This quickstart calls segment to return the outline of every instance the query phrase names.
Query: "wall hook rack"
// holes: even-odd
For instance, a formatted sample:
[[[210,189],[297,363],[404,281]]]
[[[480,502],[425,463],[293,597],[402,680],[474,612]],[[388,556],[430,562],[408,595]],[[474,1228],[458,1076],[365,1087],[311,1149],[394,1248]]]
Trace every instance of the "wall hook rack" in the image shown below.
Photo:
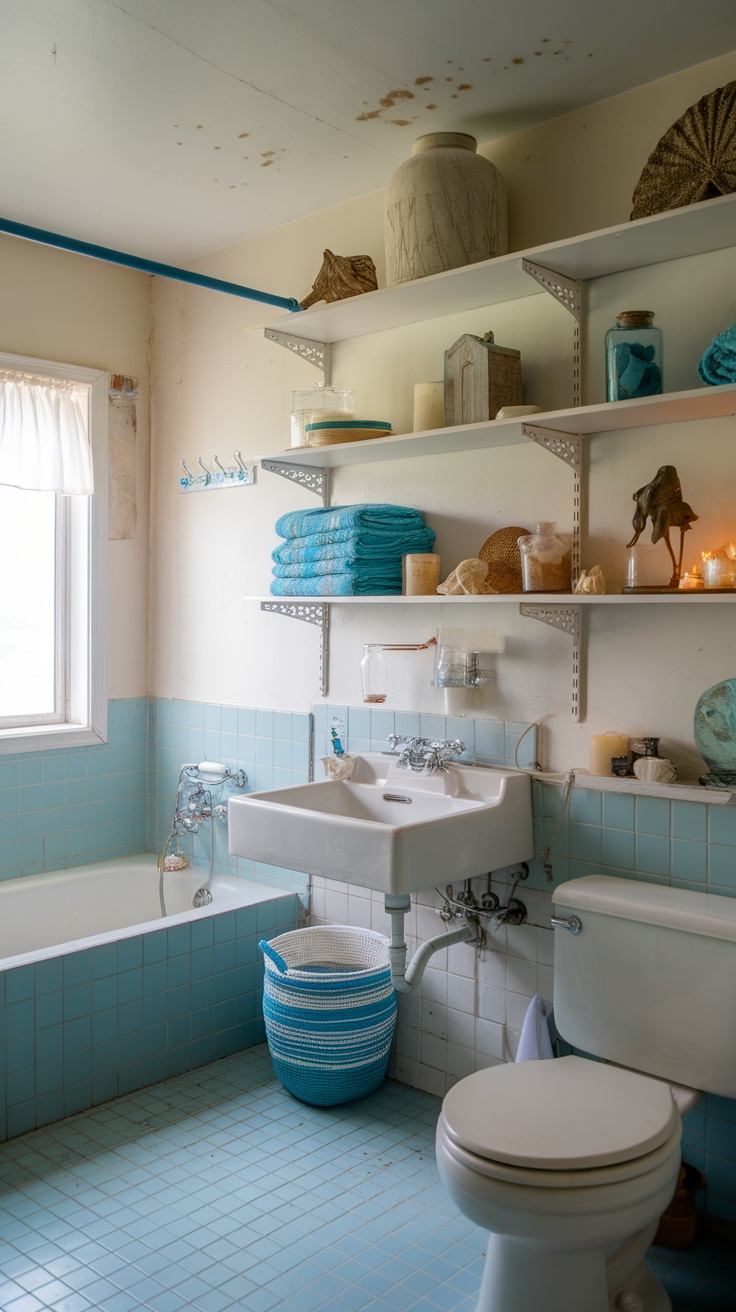
[[[253,485],[256,480],[256,467],[254,463],[243,461],[240,451],[234,451],[235,466],[224,467],[215,453],[211,458],[212,469],[208,467],[199,455],[196,460],[200,473],[192,473],[182,458],[179,462],[184,474],[179,480],[179,492],[192,492],[229,487],[239,487]]]

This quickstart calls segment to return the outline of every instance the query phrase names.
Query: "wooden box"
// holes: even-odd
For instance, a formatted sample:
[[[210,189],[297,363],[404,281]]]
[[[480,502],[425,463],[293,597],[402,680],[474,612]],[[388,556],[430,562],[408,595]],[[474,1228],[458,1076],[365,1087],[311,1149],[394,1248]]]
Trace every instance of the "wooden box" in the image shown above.
[[[444,354],[444,382],[445,426],[454,426],[486,421],[494,418],[501,407],[522,404],[521,361],[520,351],[499,346],[494,343],[492,333],[483,338],[465,333]]]

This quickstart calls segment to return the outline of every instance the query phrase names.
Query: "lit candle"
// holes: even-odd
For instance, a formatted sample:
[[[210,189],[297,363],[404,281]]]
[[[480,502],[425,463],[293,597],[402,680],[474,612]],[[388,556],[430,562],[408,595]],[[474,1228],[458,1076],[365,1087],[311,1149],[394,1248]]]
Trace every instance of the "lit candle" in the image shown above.
[[[589,767],[592,775],[601,776],[612,776],[611,759],[628,755],[628,737],[614,731],[607,731],[602,733],[591,736],[589,746]]]
[[[733,588],[736,583],[736,561],[728,554],[728,548],[734,549],[730,543],[727,548],[722,548],[717,552],[702,552],[704,583],[706,588]]]

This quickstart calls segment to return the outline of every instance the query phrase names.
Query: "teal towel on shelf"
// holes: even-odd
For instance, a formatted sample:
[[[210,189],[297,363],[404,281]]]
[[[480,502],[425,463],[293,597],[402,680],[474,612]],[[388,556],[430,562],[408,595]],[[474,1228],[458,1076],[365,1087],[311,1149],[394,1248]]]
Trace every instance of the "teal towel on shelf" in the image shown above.
[[[401,578],[399,577],[397,584],[390,586],[381,585],[370,579],[365,580],[358,578],[350,572],[326,575],[320,578],[273,578],[269,589],[273,595],[286,597],[295,596],[337,596],[401,594]]]
[[[714,339],[703,355],[698,365],[698,372],[701,379],[708,385],[715,385],[732,383],[736,382],[736,324]]]
[[[271,556],[277,566],[290,566],[320,562],[335,562],[335,568],[346,567],[354,562],[372,560],[410,553],[424,553],[432,551],[435,538],[434,530],[421,526],[396,533],[393,529],[387,530],[366,529],[362,531],[348,530],[329,535],[304,536],[286,540],[274,549]],[[323,542],[325,536],[330,539]]]
[[[291,563],[275,563],[272,570],[274,578],[316,578],[334,574],[351,573],[357,577],[367,578],[371,577],[390,582],[401,577],[401,556],[394,554],[376,554],[365,562],[353,561],[340,557],[322,560]]]
[[[288,539],[300,537],[319,535],[325,544],[331,542],[333,533],[351,529],[362,529],[380,527],[398,532],[408,527],[424,527],[422,514],[415,509],[387,504],[359,504],[346,506],[323,507],[306,511],[291,512],[279,518],[275,527],[278,535]]]

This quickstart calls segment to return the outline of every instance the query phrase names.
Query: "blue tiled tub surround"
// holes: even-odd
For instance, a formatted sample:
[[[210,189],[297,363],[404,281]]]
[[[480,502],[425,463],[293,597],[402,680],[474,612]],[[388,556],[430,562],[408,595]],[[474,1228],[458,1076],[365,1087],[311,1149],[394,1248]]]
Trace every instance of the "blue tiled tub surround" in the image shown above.
[[[227,877],[214,885],[216,900],[208,908],[178,910],[165,920],[132,915],[124,927],[10,956],[0,962],[0,1139],[10,1138],[131,1091],[197,1067],[263,1041],[262,1002],[262,959],[257,942],[296,927],[300,907],[298,895]],[[159,902],[155,856],[112,863],[115,881],[134,907],[142,876],[147,876]],[[0,890],[16,898],[37,881],[20,879]],[[83,869],[69,873],[83,892],[91,872]],[[61,936],[73,933],[76,917],[71,905]],[[32,908],[23,914],[24,924],[34,919]],[[40,880],[45,898],[49,876]]]

